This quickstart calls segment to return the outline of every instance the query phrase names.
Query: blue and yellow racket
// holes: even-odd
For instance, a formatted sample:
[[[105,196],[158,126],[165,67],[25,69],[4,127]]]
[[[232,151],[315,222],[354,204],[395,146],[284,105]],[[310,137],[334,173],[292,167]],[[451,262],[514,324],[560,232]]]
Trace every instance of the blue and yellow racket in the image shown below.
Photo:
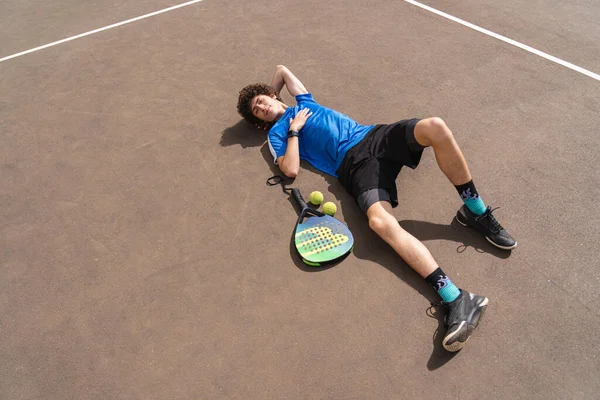
[[[295,188],[286,188],[283,184],[283,178],[279,176],[271,177],[267,182],[270,186],[281,182],[285,192],[291,191],[292,196],[301,209],[299,217],[296,224],[294,238],[295,246],[304,263],[311,266],[321,266],[339,261],[349,254],[353,248],[354,242],[353,236],[347,226],[335,218],[308,207],[301,194],[299,189]]]

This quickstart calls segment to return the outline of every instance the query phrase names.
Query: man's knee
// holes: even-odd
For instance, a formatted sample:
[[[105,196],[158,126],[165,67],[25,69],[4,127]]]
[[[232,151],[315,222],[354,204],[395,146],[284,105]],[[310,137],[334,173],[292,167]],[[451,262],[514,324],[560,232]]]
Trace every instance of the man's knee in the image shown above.
[[[438,117],[432,117],[419,122],[423,122],[421,135],[425,137],[429,145],[433,145],[437,143],[441,143],[453,139],[453,134],[444,121],[444,120]]]
[[[369,227],[378,234],[380,235],[389,230],[391,226],[397,224],[395,217],[388,212],[382,207],[375,209],[370,209],[367,215],[368,217]]]

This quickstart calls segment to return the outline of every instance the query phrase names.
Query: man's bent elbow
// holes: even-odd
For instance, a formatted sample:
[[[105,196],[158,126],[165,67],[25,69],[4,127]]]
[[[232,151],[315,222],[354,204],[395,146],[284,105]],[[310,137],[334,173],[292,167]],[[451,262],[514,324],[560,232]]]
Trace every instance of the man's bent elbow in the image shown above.
[[[291,179],[295,179],[297,176],[299,171],[297,170],[289,170],[283,173],[287,176],[287,177]]]
[[[295,179],[297,176],[299,172],[299,168],[281,168],[282,172],[289,178],[291,179]]]

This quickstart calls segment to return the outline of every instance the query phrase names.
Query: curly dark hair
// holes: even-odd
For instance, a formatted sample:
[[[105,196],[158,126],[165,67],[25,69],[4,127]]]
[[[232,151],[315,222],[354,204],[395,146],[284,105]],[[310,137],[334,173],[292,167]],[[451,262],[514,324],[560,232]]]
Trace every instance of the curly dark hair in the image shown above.
[[[281,98],[278,96],[273,87],[263,83],[254,83],[256,84],[251,84],[243,88],[239,93],[237,108],[238,113],[249,123],[255,125],[262,125],[266,122],[261,120],[253,115],[250,107],[250,103],[253,98],[259,95],[276,95],[278,100],[281,101]]]

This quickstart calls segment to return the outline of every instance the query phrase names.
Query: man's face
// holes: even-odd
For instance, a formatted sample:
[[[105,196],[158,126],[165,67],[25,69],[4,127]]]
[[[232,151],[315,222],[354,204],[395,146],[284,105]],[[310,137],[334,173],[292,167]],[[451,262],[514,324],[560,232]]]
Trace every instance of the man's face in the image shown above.
[[[253,115],[263,121],[270,122],[277,120],[284,113],[285,109],[281,102],[276,100],[275,96],[262,95],[258,95],[251,100],[250,104],[251,110]]]

